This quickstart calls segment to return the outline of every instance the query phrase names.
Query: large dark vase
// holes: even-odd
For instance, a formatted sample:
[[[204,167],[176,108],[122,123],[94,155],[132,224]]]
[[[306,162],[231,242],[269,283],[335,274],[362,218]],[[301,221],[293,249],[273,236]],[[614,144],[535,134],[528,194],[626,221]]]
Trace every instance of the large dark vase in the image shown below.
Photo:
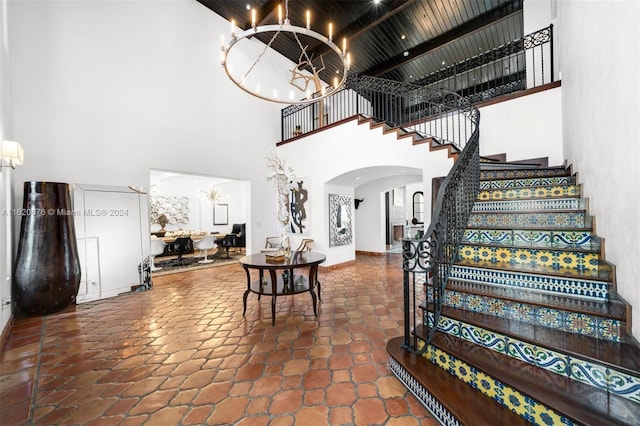
[[[79,287],[81,275],[69,188],[67,183],[39,182],[25,182],[20,236],[13,280],[13,298],[17,307],[27,314],[40,315],[58,311],[75,302]]]

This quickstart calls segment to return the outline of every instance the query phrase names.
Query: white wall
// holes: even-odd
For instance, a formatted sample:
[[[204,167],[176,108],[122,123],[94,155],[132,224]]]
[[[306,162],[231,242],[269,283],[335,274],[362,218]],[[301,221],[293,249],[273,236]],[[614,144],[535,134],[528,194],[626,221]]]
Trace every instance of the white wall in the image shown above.
[[[378,252],[384,251],[384,234],[371,240],[367,239],[360,240],[363,227],[357,222],[367,215],[367,227],[377,222],[376,230],[384,227],[384,202],[376,199],[375,192],[383,192],[409,182],[382,182],[380,188],[372,189],[370,197],[368,190],[358,191],[357,198],[366,198],[354,217],[354,229],[356,233],[353,243],[349,246],[329,247],[328,236],[328,194],[333,193],[354,196],[354,186],[339,186],[329,185],[334,178],[352,170],[378,166],[396,166],[409,167],[421,170],[424,179],[430,183],[433,176],[445,176],[453,163],[444,150],[430,152],[427,144],[412,145],[409,139],[398,140],[394,133],[384,134],[381,128],[371,130],[368,125],[360,125],[354,120],[292,143],[280,146],[277,151],[285,160],[288,165],[294,167],[299,176],[310,176],[310,187],[309,196],[310,238],[314,238],[314,248],[327,254],[326,266],[355,260],[355,250]],[[430,192],[425,192],[425,208],[430,210]],[[382,221],[378,222],[374,215],[382,215]]]
[[[249,239],[262,245],[265,236],[274,234],[275,211],[270,186],[266,181],[265,155],[280,138],[280,105],[259,100],[243,92],[227,79],[219,62],[220,34],[229,31],[229,23],[193,0],[172,0],[163,2],[109,1],[74,2],[52,1],[8,2],[12,52],[14,138],[24,144],[26,164],[15,171],[14,186],[19,189],[24,181],[41,180],[149,188],[149,169],[161,169],[251,181],[251,210],[246,216]],[[16,203],[22,202],[18,193]],[[263,223],[270,228],[261,229]]]
[[[481,117],[480,122],[480,155],[487,155],[508,153],[507,160],[512,161],[542,157],[549,157],[549,165],[563,165],[565,158],[562,146],[562,87],[553,89],[480,108]]]
[[[559,55],[562,59],[560,66],[563,80],[562,102],[564,149],[569,163],[573,164],[589,200],[589,210],[596,218],[597,234],[605,238],[606,258],[616,266],[618,293],[633,305],[633,334],[640,337],[640,290],[637,267],[640,256],[640,172],[638,166],[640,159],[640,1],[558,1]]]

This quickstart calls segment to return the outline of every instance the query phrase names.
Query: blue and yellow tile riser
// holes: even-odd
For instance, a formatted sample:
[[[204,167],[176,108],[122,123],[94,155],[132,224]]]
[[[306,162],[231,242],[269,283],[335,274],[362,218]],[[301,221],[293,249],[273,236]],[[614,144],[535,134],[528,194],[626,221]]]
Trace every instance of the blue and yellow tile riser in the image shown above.
[[[574,248],[586,250],[592,250],[599,248],[599,244],[594,239],[591,232],[587,230],[576,231],[566,230],[542,230],[520,229],[466,229],[463,234],[462,244],[485,244],[511,246],[526,246],[540,248]]]
[[[505,385],[496,379],[439,349],[429,345],[426,351],[422,356],[459,379],[525,419],[535,425],[575,425],[572,421],[548,407],[510,387]],[[419,341],[418,350],[424,348],[424,341]]]
[[[523,228],[537,229],[542,228],[561,228],[584,229],[590,229],[590,217],[583,211],[577,211],[573,212],[556,212],[538,213],[524,212],[502,213],[472,213],[469,218],[466,227],[475,228],[495,227],[516,229]]]
[[[562,310],[545,306],[541,306],[520,302],[493,298],[493,297],[456,291],[446,289],[444,305],[457,309],[489,315],[500,318],[524,322],[532,325],[546,327],[558,330],[608,341],[621,342],[621,330],[625,330],[625,326],[621,321],[600,316]],[[432,303],[432,295],[429,291],[427,300]]]
[[[563,268],[574,269],[578,271],[587,271],[598,272],[599,262],[599,257],[598,253],[589,252],[553,250],[547,249],[536,249],[521,247],[499,247],[467,245],[461,245],[458,251],[458,255],[459,259],[486,262],[497,264],[539,266],[552,267],[555,269]]]
[[[612,369],[607,364],[601,364],[556,351],[460,321],[445,317],[440,317],[438,329],[443,332],[535,366],[571,380],[600,389],[635,402],[640,402],[640,377]],[[431,315],[424,319],[431,327],[434,322]]]
[[[580,185],[563,185],[561,186],[554,186],[532,187],[505,189],[493,189],[481,190],[478,195],[477,200],[481,201],[496,200],[509,200],[527,198],[540,198],[563,197],[580,197]]]

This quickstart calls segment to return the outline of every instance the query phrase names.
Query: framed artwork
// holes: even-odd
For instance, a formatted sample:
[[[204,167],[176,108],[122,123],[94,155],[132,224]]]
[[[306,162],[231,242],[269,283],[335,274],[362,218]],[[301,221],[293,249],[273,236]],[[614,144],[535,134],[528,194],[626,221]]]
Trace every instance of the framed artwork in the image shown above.
[[[228,204],[219,204],[215,203],[214,206],[214,210],[213,219],[214,225],[228,225]]]
[[[308,194],[308,189],[304,180],[296,181],[296,188],[290,191],[289,200],[289,208],[290,216],[289,229],[292,234],[309,234],[308,218],[307,213],[309,211]]]
[[[161,216],[164,216],[169,223],[174,225],[185,224],[189,223],[189,198],[185,196],[152,196],[150,200],[149,212],[150,214],[150,223],[159,223],[158,221]]]
[[[348,196],[333,194],[329,194],[329,246],[331,247],[352,244],[352,197]]]

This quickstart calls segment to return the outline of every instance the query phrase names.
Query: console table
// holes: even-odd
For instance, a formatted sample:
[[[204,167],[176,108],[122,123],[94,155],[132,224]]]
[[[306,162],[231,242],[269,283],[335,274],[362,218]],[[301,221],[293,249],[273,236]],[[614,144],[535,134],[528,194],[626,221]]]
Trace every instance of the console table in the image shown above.
[[[318,265],[326,260],[326,256],[322,253],[307,251],[292,252],[290,259],[277,263],[267,262],[267,253],[260,253],[242,257],[239,261],[247,274],[247,288],[243,296],[243,317],[246,312],[248,293],[256,293],[259,300],[262,295],[271,295],[272,325],[275,325],[275,319],[276,297],[309,292],[312,298],[314,313],[317,317],[317,297],[321,302],[320,291],[320,283],[317,278]],[[308,274],[293,274],[301,270],[307,270]],[[251,270],[255,270],[252,278]],[[318,293],[316,298],[316,288]]]

